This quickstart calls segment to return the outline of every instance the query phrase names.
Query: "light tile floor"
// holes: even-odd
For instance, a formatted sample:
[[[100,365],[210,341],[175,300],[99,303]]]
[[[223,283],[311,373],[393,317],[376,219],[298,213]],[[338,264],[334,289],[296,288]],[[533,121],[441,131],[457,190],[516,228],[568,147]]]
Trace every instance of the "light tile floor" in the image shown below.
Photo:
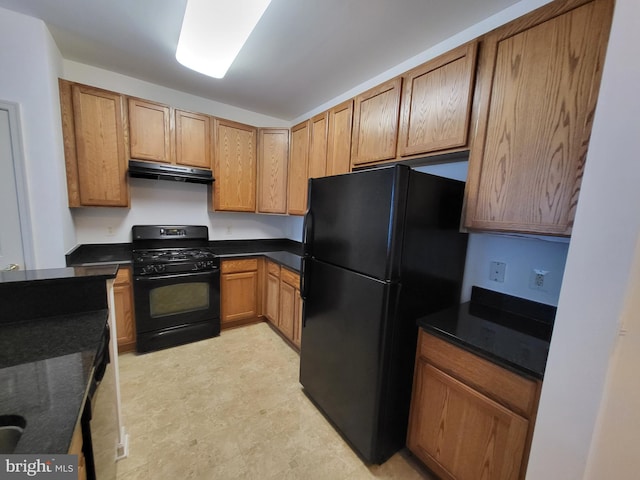
[[[118,463],[118,480],[175,479],[332,479],[431,479],[406,450],[400,451],[382,466],[366,466],[304,395],[298,380],[299,357],[265,322],[223,332],[219,337],[144,355],[126,354],[119,358],[124,423],[130,436],[130,456]]]

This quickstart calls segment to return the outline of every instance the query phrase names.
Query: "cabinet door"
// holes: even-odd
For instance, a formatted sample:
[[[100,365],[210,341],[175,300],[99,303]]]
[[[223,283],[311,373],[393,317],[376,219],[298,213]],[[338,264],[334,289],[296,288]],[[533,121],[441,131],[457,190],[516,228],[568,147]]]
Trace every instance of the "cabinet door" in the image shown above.
[[[453,50],[403,75],[403,88],[398,147],[398,155],[405,156],[433,152],[446,149],[465,146],[467,142],[473,90],[477,43],[473,42]]]
[[[467,207],[465,224],[468,228],[563,235],[570,235],[577,203],[610,25],[613,3],[607,0],[595,0],[567,11],[572,4],[551,4],[548,8],[555,16],[541,23],[539,10],[487,35],[480,53],[478,76],[480,100],[480,123],[469,161],[469,181],[467,185]]]
[[[400,99],[402,79],[400,77],[376,87],[356,97],[354,103],[353,131],[351,161],[353,166],[392,159],[396,157],[396,152],[398,128]]]
[[[287,213],[287,186],[289,155],[289,133],[287,129],[259,129],[258,166],[258,212],[265,213]]]
[[[278,325],[280,286],[280,281],[279,277],[268,273],[266,281],[265,317],[270,321],[275,325]]]
[[[462,480],[492,479],[513,480],[518,479],[527,435],[528,421],[429,364],[423,358],[419,358],[416,367],[407,445],[424,463],[442,478]]]
[[[293,340],[294,336],[295,314],[295,308],[296,288],[281,280],[280,285],[279,314],[279,319],[278,326],[281,331],[288,339]]]
[[[72,97],[79,203],[84,206],[129,206],[129,196],[126,176],[127,168],[127,152],[124,128],[124,98],[119,94],[81,85],[72,84]]]
[[[240,320],[244,320],[254,318],[258,315],[257,301],[258,271],[225,274],[221,275],[221,322],[222,324]]]
[[[295,296],[294,327],[293,343],[300,349],[301,345],[302,321],[303,308],[302,299],[300,295],[300,291],[296,289]]]
[[[224,120],[215,119],[215,127],[216,145],[214,159],[214,170],[215,182],[212,188],[214,193],[213,198],[215,210],[228,211],[255,212],[256,208],[256,129],[250,126]]]
[[[328,114],[325,112],[313,117],[310,121],[310,134],[309,155],[308,178],[319,178],[325,176],[326,170],[327,148],[327,120]]]
[[[207,115],[188,112],[180,110],[175,110],[175,128],[176,164],[196,167],[200,168],[211,169],[211,118]]]
[[[294,215],[304,215],[307,207],[308,162],[309,146],[309,122],[307,121],[292,127],[291,132],[291,143],[289,171],[288,206],[288,213]]]
[[[329,110],[328,117],[328,136],[327,151],[326,174],[328,176],[341,174],[350,172],[351,162],[351,137],[353,110],[353,100],[349,100]]]
[[[129,127],[131,158],[166,163],[172,163],[171,110],[169,106],[133,98],[129,98],[128,102],[129,112]]]
[[[131,268],[121,266],[118,270],[117,275],[114,281],[114,295],[118,349],[119,352],[125,352],[135,350],[136,332],[133,297],[132,273]]]

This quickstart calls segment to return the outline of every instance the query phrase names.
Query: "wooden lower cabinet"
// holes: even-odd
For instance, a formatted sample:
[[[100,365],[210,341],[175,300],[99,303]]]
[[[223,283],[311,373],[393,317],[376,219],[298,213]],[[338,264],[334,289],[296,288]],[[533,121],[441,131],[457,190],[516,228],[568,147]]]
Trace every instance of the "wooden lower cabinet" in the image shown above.
[[[301,296],[298,290],[295,300],[294,323],[294,327],[293,342],[299,350],[301,346],[302,320],[303,308],[303,304]]]
[[[524,378],[421,331],[416,362],[407,444],[410,450],[434,472],[443,479],[471,480],[484,479],[519,479],[524,477],[539,395],[539,382]]]
[[[249,259],[222,260],[221,269],[221,328],[233,326],[255,320],[259,315],[259,307],[258,286],[259,282],[258,259],[253,258]]]
[[[78,424],[75,429],[72,438],[68,451],[68,454],[78,456],[78,480],[87,480],[87,475],[85,459],[83,451],[83,440],[81,424]]]
[[[266,261],[266,268],[267,272],[265,282],[265,299],[264,316],[273,324],[278,326],[280,295],[280,266],[270,261]]]
[[[121,266],[118,270],[113,286],[116,321],[118,352],[123,353],[135,350],[136,340],[136,332],[133,296],[132,273],[130,268]]]

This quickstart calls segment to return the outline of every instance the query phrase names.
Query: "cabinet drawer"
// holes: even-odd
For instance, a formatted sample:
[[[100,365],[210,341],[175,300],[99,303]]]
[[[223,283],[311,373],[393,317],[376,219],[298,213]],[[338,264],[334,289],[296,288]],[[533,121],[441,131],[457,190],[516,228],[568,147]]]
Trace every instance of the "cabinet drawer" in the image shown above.
[[[282,268],[281,270],[280,277],[282,281],[298,289],[300,288],[300,279],[299,275],[288,270],[289,269]]]
[[[527,379],[448,342],[428,334],[421,330],[418,354],[429,362],[455,378],[499,402],[527,418],[531,417],[536,410],[539,387],[539,382]]]
[[[232,273],[239,272],[256,271],[258,268],[258,259],[254,258],[249,259],[231,260],[226,260],[222,262],[221,269],[221,273]]]
[[[277,264],[273,262],[267,261],[267,273],[278,277],[280,276],[280,266]]]
[[[120,266],[117,273],[116,277],[114,281],[114,286],[127,285],[131,283],[131,268],[127,267]]]

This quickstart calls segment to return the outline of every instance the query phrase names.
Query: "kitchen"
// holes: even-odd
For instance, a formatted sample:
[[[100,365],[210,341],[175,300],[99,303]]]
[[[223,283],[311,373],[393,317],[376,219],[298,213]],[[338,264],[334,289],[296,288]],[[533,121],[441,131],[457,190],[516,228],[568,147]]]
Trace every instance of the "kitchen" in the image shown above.
[[[626,294],[631,268],[638,228],[633,206],[637,204],[636,181],[637,167],[630,162],[633,133],[633,76],[629,74],[629,62],[635,61],[629,46],[637,44],[632,19],[638,16],[629,0],[617,4],[580,200],[561,292],[558,299],[540,299],[559,306],[530,462],[530,478],[583,478],[588,458],[592,462],[604,462],[618,451],[607,451],[608,443],[602,444],[606,430],[595,430],[608,367],[615,364],[610,357],[616,339]],[[77,244],[127,242],[133,223],[163,223],[167,220],[159,211],[185,212],[184,204],[194,206],[185,223],[193,224],[209,223],[216,239],[224,239],[230,225],[233,238],[284,237],[299,241],[300,220],[276,217],[267,219],[249,214],[218,214],[206,217],[206,191],[182,184],[162,192],[141,181],[132,184],[133,205],[149,205],[148,209],[139,211],[137,207],[125,212],[95,211],[72,214],[67,210],[58,107],[57,78],[61,76],[82,83],[99,86],[200,111],[206,102],[160,87],[66,60],[62,60],[43,25],[29,18],[3,11],[2,43],[17,48],[2,54],[6,70],[0,82],[2,97],[21,103],[35,259],[38,268],[62,266],[64,254]],[[489,251],[481,262],[486,265],[509,244],[525,245],[505,259],[511,275],[519,258],[531,254],[531,245],[548,245],[532,240],[480,236],[478,249]],[[286,126],[246,113],[233,119],[259,125]],[[472,284],[490,287],[479,261],[476,276],[467,281],[466,290]],[[465,38],[452,40],[439,51],[445,51],[476,35],[470,31]],[[590,282],[594,271],[607,273],[607,283]],[[509,12],[514,18],[539,5],[527,3],[519,6],[520,12]],[[501,17],[493,26],[478,26],[486,31],[510,19]],[[227,112],[212,105],[211,112],[224,117]],[[599,454],[589,454],[592,438]],[[359,91],[381,82],[374,79]],[[28,77],[39,87],[23,84]],[[606,393],[615,397],[617,390],[607,388]],[[575,341],[575,329],[580,330],[580,342]],[[625,430],[620,426],[614,433],[625,435]],[[111,237],[103,227],[113,226]],[[628,322],[626,326],[630,334],[634,325]],[[320,111],[338,102],[315,109]],[[401,66],[395,74],[408,70]],[[159,201],[157,210],[149,206]],[[50,163],[53,154],[59,160]]]

